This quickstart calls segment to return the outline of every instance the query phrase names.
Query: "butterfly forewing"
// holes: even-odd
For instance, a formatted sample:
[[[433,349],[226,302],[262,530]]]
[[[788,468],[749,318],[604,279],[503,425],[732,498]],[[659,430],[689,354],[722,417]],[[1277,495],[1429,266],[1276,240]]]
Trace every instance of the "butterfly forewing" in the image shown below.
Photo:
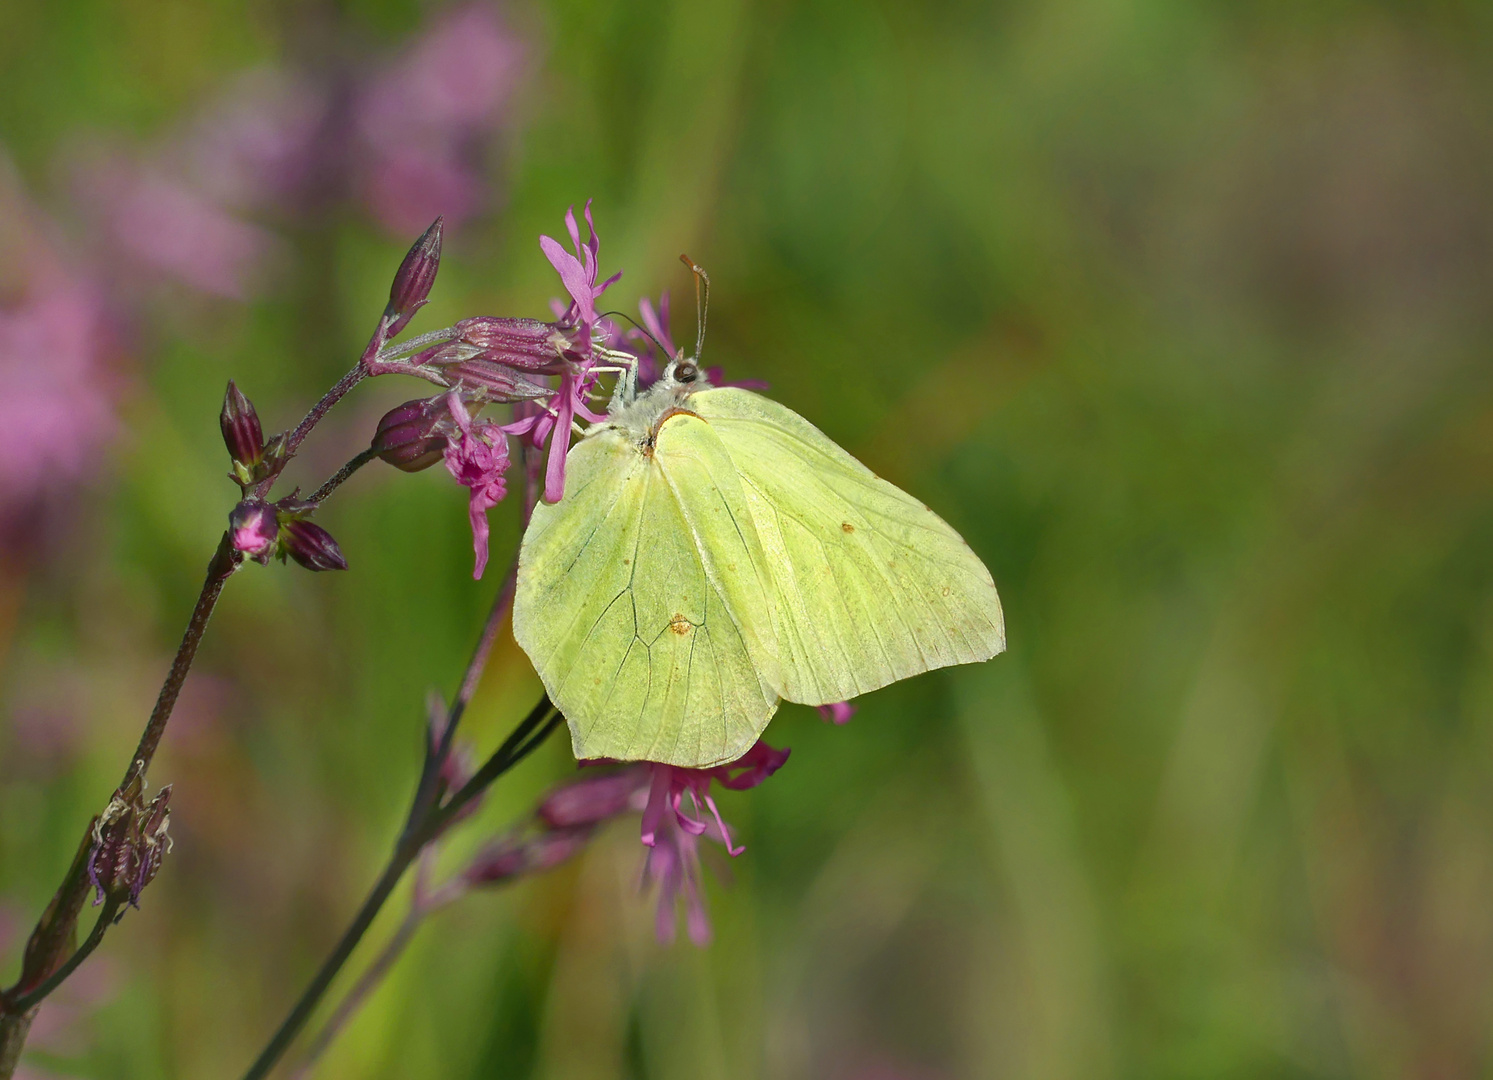
[[[568,718],[578,758],[645,759],[686,766],[706,766],[732,760],[748,749],[776,709],[775,654],[755,629],[771,626],[755,537],[734,527],[733,517],[750,518],[738,483],[720,443],[700,420],[682,415],[666,423],[649,455],[616,430],[604,430],[580,442],[569,454],[567,492],[560,504],[538,506],[523,545],[514,620],[515,636],[529,654],[555,703]]]
[[[816,705],[846,699],[928,669],[988,659],[1004,649],[1003,616],[990,573],[956,532],[920,502],[876,476],[796,413],[766,398],[738,388],[718,388],[691,395],[688,403],[717,433],[741,479],[772,581],[772,614],[780,671],[780,691],[787,699]]]

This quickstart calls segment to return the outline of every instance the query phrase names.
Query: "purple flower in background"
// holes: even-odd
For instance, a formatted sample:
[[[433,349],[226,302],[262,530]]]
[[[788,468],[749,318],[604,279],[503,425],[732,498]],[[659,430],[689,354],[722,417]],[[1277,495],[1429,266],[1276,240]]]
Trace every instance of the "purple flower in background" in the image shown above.
[[[473,577],[480,579],[487,563],[489,531],[486,511],[501,501],[507,492],[505,476],[509,463],[506,436],[500,426],[487,421],[473,422],[459,396],[454,391],[446,397],[447,407],[458,429],[457,433],[447,437],[444,459],[447,469],[458,482],[470,489],[469,511],[476,559]]]
[[[368,156],[362,193],[371,211],[389,231],[399,234],[416,231],[442,213],[454,224],[473,215],[483,204],[484,182],[472,152],[480,137],[498,125],[507,100],[521,75],[524,48],[505,28],[493,7],[474,3],[448,12],[391,67],[378,77],[358,97],[354,105],[355,127]]]
[[[180,157],[182,179],[205,198],[223,207],[244,211],[270,209],[280,213],[303,202],[316,177],[323,172],[325,154],[334,152],[340,140],[326,138],[328,126],[334,123],[330,97],[324,84],[275,67],[249,70],[231,79],[225,90],[201,112],[184,134],[179,152],[171,156]]]
[[[102,227],[110,242],[127,261],[205,293],[229,299],[244,300],[251,294],[266,261],[278,242],[272,234],[233,215],[184,184],[153,167],[137,165],[117,155],[89,173],[82,194],[102,216]]]
[[[35,531],[43,510],[69,497],[69,489],[103,472],[102,450],[115,431],[113,401],[118,385],[111,369],[115,349],[115,328],[98,290],[65,268],[45,238],[50,228],[30,209],[6,160],[0,156],[0,213],[12,229],[6,251],[0,252],[13,283],[9,299],[0,303],[0,529],[12,543]]]
[[[99,231],[123,260],[122,278],[141,266],[209,295],[246,300],[265,279],[264,265],[281,245],[276,234],[244,217],[255,213],[282,222],[324,215],[329,200],[357,198],[384,229],[399,235],[416,234],[440,215],[454,228],[493,202],[484,164],[490,144],[505,122],[507,102],[523,73],[525,48],[490,4],[473,3],[445,11],[393,61],[364,60],[341,69],[354,74],[328,79],[324,73],[262,67],[239,75],[197,118],[144,155],[104,152],[87,158],[78,170],[81,196],[99,217]]]

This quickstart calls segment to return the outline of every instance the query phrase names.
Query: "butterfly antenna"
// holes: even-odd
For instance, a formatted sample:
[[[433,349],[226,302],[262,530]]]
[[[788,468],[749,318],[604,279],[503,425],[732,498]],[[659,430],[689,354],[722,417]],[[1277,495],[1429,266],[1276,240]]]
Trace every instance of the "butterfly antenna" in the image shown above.
[[[680,261],[689,268],[696,278],[697,309],[697,341],[694,359],[697,364],[702,352],[705,333],[709,294],[709,278],[703,268],[698,265],[686,254],[680,254]]]

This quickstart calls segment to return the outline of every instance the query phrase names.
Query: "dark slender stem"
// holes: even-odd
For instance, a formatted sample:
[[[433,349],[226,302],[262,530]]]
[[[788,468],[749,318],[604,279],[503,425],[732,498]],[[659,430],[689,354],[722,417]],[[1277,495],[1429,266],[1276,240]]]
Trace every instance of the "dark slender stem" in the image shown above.
[[[135,778],[144,776],[158,747],[207,625],[225,583],[242,563],[242,555],[231,547],[229,534],[225,532],[209,565],[207,576],[178,650],[120,787],[124,790]]]
[[[418,846],[403,844],[397,846],[389,862],[335,948],[324,962],[290,1013],[245,1075],[243,1080],[260,1080],[268,1074],[303,1027],[323,995],[363,937],[418,852]]]
[[[351,459],[308,498],[305,502],[318,506],[343,483],[357,471],[377,457],[378,451],[370,447]]]
[[[232,548],[229,535],[225,532],[210,562],[205,581],[153,709],[119,787],[122,792],[144,778],[162,738],[224,584],[241,565],[243,556]],[[97,922],[87,941],[55,972],[33,988],[8,999],[0,996],[0,1080],[11,1076],[30,1026],[29,1013],[85,960],[105,935],[118,905],[111,903]],[[51,952],[44,940],[50,935],[60,946],[62,934],[71,935],[88,886],[83,871],[92,837],[91,824],[65,879],[32,937],[41,953]]]
[[[68,977],[95,950],[120,909],[120,902],[111,898],[107,900],[89,936],[67,961],[37,987],[7,1003],[8,1011],[24,1013],[40,1003]]]
[[[516,584],[517,562],[516,556],[495,598],[472,657],[451,707],[444,739],[444,749],[449,749],[455,730],[480,682],[502,623],[512,604]]]
[[[275,472],[254,486],[250,495],[260,499],[265,498],[286,463],[291,459],[310,432],[341,399],[369,374],[364,362],[360,360],[316,403],[276,451],[281,461]],[[375,341],[382,337],[382,322],[380,331],[375,334]],[[369,349],[376,353],[374,341],[370,341]]]
[[[459,809],[534,750],[557,725],[557,713],[537,736],[529,736],[554,711],[553,706],[545,696],[480,770],[447,803],[409,822],[381,875],[352,922],[280,1027],[244,1076],[243,1080],[263,1080],[306,1024],[323,995],[338,974],[419,852],[452,820]]]
[[[529,754],[548,737],[564,718],[555,709],[548,696],[544,695],[525,719],[462,788],[456,792],[433,814],[429,829],[432,837],[448,824],[467,803],[478,796],[495,780]],[[529,735],[542,725],[542,729],[530,740]]]

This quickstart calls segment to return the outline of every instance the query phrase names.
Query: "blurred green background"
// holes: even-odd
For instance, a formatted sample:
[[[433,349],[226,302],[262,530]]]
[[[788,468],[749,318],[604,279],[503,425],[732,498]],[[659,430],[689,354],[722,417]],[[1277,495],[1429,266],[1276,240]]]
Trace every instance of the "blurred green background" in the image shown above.
[[[592,196],[613,307],[665,288],[689,296],[680,250],[708,267],[715,285],[706,357],[771,392],[954,523],[989,564],[1005,602],[1011,651],[987,665],[927,675],[868,696],[845,728],[786,705],[766,736],[794,756],[763,788],[720,800],[749,850],[708,886],[714,945],[656,944],[634,819],[616,824],[575,863],[441,914],[323,1064],[321,1077],[949,1080],[971,1078],[1485,1076],[1493,1026],[1493,378],[1493,8],[1483,3],[871,2],[529,2],[473,10],[396,0],[70,0],[0,5],[0,294],[9,322],[0,347],[0,567],[0,982],[14,977],[21,943],[137,738],[234,495],[215,422],[225,380],[236,378],[272,429],[289,425],[359,352],[427,204],[458,203],[425,330],[481,313],[544,316],[557,284],[535,241]],[[352,563],[346,575],[252,566],[230,583],[152,779],[173,782],[175,849],[144,901],[38,1019],[28,1077],[203,1078],[239,1076],[376,876],[416,775],[427,688],[453,689],[498,577],[474,585],[464,496],[439,469],[410,477],[380,466],[358,475],[321,515]],[[452,867],[574,768],[560,739],[503,782],[444,854]],[[314,483],[363,444],[382,409],[421,390],[386,379],[364,387],[317,432],[295,476]],[[465,733],[489,748],[535,698],[538,682],[506,631]],[[420,116],[376,99],[379,85],[410,93],[445,75]],[[493,513],[497,570],[518,538],[512,502]],[[48,289],[86,298],[86,316],[37,316]]]

